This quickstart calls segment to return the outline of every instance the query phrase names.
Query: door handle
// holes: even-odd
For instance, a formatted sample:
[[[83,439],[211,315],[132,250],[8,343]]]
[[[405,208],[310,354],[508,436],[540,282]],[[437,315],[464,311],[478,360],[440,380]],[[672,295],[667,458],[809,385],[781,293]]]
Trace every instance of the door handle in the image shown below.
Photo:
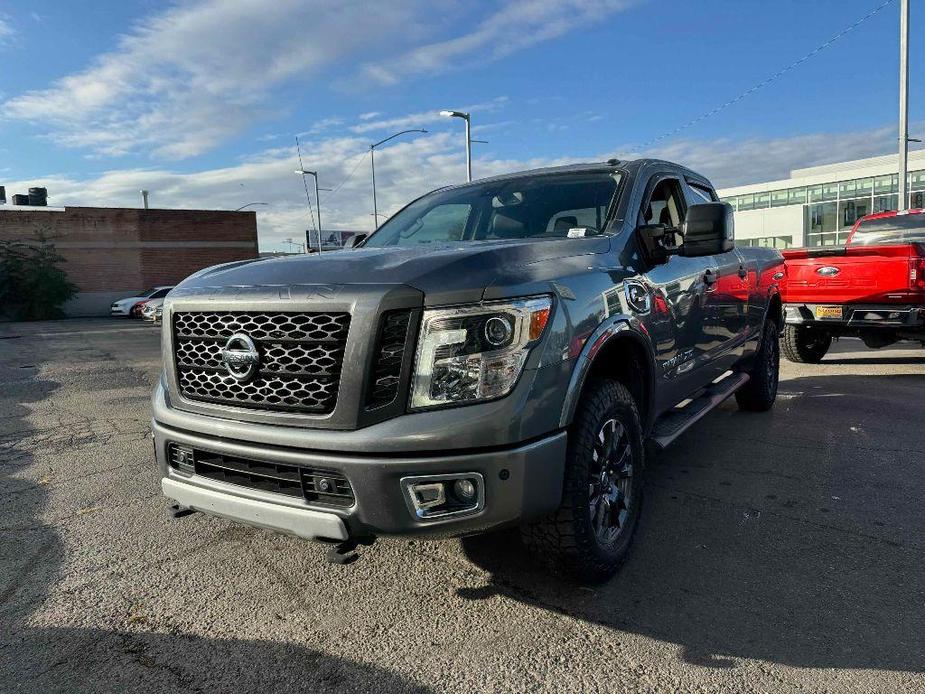
[[[744,265],[740,263],[738,271],[738,276],[742,279],[748,278],[747,277],[748,273]]]
[[[707,286],[711,286],[715,284],[717,280],[717,273],[710,269],[707,269],[703,276],[703,281]]]

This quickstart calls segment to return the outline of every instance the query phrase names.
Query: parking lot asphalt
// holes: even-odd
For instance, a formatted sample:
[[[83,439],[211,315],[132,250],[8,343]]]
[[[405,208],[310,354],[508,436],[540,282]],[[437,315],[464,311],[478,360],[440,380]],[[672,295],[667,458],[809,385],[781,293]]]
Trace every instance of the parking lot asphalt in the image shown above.
[[[0,692],[640,691],[925,692],[925,349],[872,350],[851,339],[840,342],[821,365],[800,367],[784,362],[779,402],[770,414],[740,414],[731,401],[708,416],[649,465],[644,516],[630,558],[614,581],[596,588],[577,588],[535,567],[509,537],[443,542],[394,539],[379,541],[350,567],[328,565],[319,545],[197,514],[171,521],[160,493],[151,447],[148,398],[160,369],[158,329],[135,321],[100,319],[0,326]]]

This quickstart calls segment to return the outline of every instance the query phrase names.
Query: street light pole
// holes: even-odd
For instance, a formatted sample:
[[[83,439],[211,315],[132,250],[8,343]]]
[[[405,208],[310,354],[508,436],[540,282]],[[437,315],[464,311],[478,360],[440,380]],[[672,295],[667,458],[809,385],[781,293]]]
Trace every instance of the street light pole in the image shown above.
[[[375,167],[375,161],[374,156],[375,148],[401,135],[414,132],[423,133],[428,133],[423,129],[408,129],[396,133],[375,143],[370,145],[371,168],[372,180],[372,189],[374,209],[374,230],[378,228],[378,213],[376,188]]]
[[[465,112],[445,110],[440,112],[440,116],[447,117],[462,118],[465,122],[466,154],[467,179],[468,183],[472,181],[471,148],[472,141],[471,136],[471,121],[470,114]]]
[[[262,202],[252,202],[244,205],[240,207],[233,211],[241,211],[248,207],[258,205],[266,206],[270,203]]]
[[[902,211],[908,208],[907,178],[908,160],[908,91],[909,79],[908,75],[909,37],[909,0],[901,0],[900,15],[900,79],[899,112],[899,201],[898,210]]]
[[[310,175],[314,178],[315,200],[317,208],[316,214],[317,216],[317,222],[319,237],[319,254],[323,252],[322,226],[321,217],[318,179],[318,175],[317,171],[310,171],[302,169],[295,171],[295,173],[303,176]],[[310,247],[310,239],[306,239],[309,243],[306,248]]]

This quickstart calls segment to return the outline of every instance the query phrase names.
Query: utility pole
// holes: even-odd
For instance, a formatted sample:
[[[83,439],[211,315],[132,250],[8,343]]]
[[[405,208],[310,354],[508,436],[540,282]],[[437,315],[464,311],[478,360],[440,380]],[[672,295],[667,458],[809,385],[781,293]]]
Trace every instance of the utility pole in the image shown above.
[[[908,90],[909,80],[908,76],[909,36],[909,0],[901,0],[900,13],[900,55],[899,124],[899,199],[898,210],[902,211],[908,208],[907,178],[908,160]]]

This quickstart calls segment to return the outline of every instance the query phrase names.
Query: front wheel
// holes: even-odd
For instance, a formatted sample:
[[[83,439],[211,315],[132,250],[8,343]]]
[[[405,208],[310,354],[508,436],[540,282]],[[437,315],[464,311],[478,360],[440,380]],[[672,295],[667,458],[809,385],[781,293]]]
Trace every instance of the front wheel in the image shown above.
[[[776,323],[766,319],[763,329],[759,348],[755,355],[754,362],[749,381],[736,392],[736,398],[739,408],[746,411],[769,411],[776,400],[779,380],[780,351]]]
[[[782,339],[784,356],[790,361],[796,363],[819,363],[830,348],[832,340],[831,335],[823,330],[819,330],[803,326],[787,325],[784,330],[784,334]]]
[[[556,513],[547,518],[524,527],[522,533],[525,544],[538,558],[586,582],[600,582],[611,578],[626,557],[640,514],[644,460],[642,429],[636,403],[627,388],[616,381],[603,379],[590,384],[584,395],[569,435],[562,504]]]

